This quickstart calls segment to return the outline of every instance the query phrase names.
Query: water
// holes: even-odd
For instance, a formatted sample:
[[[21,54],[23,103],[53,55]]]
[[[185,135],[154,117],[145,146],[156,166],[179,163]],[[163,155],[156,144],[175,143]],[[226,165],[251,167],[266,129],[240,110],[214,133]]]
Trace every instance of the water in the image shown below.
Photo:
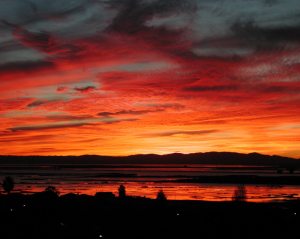
[[[291,176],[286,169],[282,174],[278,174],[276,168],[272,167],[253,166],[249,167],[238,165],[231,166],[201,165],[134,165],[60,165],[59,170],[52,165],[4,165],[0,166],[0,179],[9,176],[13,177],[16,184],[14,190],[24,193],[30,193],[43,191],[47,186],[52,185],[59,189],[61,195],[69,193],[75,193],[93,195],[97,192],[112,192],[118,197],[118,189],[121,183],[125,186],[127,195],[132,196],[139,196],[152,198],[156,198],[157,193],[161,188],[169,200],[193,200],[222,201],[231,200],[234,191],[238,185],[232,184],[184,183],[173,181],[179,179],[185,179],[200,176],[252,175],[277,177],[278,176]],[[292,200],[298,199],[300,192],[300,186],[296,185],[245,185],[247,192],[247,201],[258,202],[262,202]],[[296,171],[291,175],[296,177],[300,176],[300,172]]]

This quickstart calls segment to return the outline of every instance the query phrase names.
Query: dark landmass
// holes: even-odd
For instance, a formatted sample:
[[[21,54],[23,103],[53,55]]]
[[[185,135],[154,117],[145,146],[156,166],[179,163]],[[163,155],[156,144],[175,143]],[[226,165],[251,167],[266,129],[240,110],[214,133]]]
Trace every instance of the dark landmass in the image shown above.
[[[245,154],[226,152],[209,152],[207,153],[203,153],[183,154],[177,153],[165,155],[157,155],[153,154],[145,155],[136,155],[119,157],[91,155],[73,156],[6,156],[4,155],[0,156],[0,165],[9,164],[21,164],[40,165],[63,165],[67,164],[72,165],[92,165],[96,166],[98,164],[172,164],[198,164],[221,165],[254,165],[261,166],[259,165],[282,167],[300,167],[300,160],[286,157],[264,155],[256,153]]]
[[[167,200],[164,204],[152,199],[127,197],[122,201],[107,193],[94,196],[68,194],[59,197],[40,193],[32,195],[14,194],[6,195],[0,194],[1,230],[1,237],[6,239],[15,238],[45,238],[64,238],[113,238],[119,239],[124,238],[140,239],[155,238],[225,238],[229,235],[229,238],[295,238],[300,236],[299,226],[300,220],[300,200],[277,203],[222,202],[190,201],[173,201]]]

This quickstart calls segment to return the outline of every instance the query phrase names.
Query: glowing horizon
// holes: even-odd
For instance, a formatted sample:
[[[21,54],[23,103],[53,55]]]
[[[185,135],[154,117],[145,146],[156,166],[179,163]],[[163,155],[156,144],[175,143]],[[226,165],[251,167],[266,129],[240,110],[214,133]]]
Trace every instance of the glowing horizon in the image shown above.
[[[180,0],[155,0],[95,1],[91,0],[57,1],[32,0],[28,2],[16,0],[12,1],[0,1],[0,130],[0,145],[1,155],[96,155],[123,156],[137,154],[156,154],[209,152],[214,151],[221,152],[256,153],[300,158],[300,30],[299,17],[300,6],[296,0],[282,1],[243,1],[233,2],[229,0],[212,2]]]

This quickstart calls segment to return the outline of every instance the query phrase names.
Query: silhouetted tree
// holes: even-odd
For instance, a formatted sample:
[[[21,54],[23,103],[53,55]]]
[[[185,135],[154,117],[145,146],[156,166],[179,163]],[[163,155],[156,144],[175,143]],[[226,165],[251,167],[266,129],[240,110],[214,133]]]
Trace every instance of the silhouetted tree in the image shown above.
[[[124,200],[126,196],[125,187],[122,185],[121,184],[118,190],[119,192],[119,199]]]
[[[157,200],[162,203],[165,203],[167,199],[167,198],[164,193],[163,190],[159,190],[157,194],[156,200]]]
[[[59,191],[59,190],[54,187],[56,186],[49,186],[43,191],[34,193],[33,199],[31,200],[34,200],[35,207],[40,208],[40,210],[46,211],[50,213],[52,213],[52,209],[53,211],[57,206],[58,201],[60,192]]]
[[[47,194],[48,195],[59,196],[60,193],[58,189],[57,190],[55,186],[48,186],[43,193]]]
[[[14,186],[14,182],[12,178],[10,176],[6,176],[8,177],[5,177],[5,179],[2,184],[2,186],[5,192],[7,192],[7,194],[10,194],[10,191],[13,190]]]
[[[290,174],[295,173],[293,172],[297,169],[295,168],[291,167],[286,169],[290,170],[289,171],[289,173],[292,173]]]
[[[245,185],[242,185],[238,186],[236,190],[234,192],[232,196],[232,201],[236,201],[241,202],[246,201],[246,196],[247,192],[245,187],[243,186]]]

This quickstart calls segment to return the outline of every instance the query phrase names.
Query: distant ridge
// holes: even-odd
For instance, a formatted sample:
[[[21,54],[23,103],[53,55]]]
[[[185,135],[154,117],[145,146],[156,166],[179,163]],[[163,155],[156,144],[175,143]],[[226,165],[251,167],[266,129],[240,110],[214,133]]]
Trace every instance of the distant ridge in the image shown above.
[[[3,156],[5,155],[0,156],[0,165],[5,164],[53,164],[57,165],[66,164],[199,164],[222,165],[251,165],[268,166],[287,167],[291,166],[296,167],[300,167],[300,160],[286,157],[264,155],[257,153],[244,154],[228,152],[207,152],[205,153],[200,153],[184,154],[178,153],[163,155],[150,154],[144,155],[134,155],[121,157],[92,155],[72,156]]]

